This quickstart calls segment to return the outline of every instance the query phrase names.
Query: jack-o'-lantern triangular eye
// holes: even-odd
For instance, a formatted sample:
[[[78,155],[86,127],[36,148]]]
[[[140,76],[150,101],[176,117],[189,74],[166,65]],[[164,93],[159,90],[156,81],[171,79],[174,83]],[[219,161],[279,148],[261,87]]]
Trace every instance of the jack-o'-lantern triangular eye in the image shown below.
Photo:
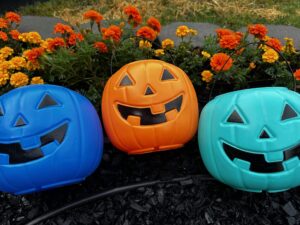
[[[133,84],[133,83],[129,77],[128,75],[125,75],[121,81],[119,86],[121,87],[126,86],[132,86]]]
[[[293,118],[298,116],[296,112],[295,113],[294,109],[290,108],[292,107],[290,106],[287,104],[286,103],[281,119],[282,121],[285,120]]]
[[[165,69],[162,75],[161,81],[162,79],[162,81],[169,80],[175,80],[175,77],[166,69]]]
[[[228,118],[227,121],[227,122],[232,123],[239,123],[244,124],[243,120],[239,114],[235,109]]]
[[[55,99],[48,94],[47,94],[45,95],[44,95],[42,100],[38,106],[38,109],[41,109],[52,106],[56,106],[59,105]]]

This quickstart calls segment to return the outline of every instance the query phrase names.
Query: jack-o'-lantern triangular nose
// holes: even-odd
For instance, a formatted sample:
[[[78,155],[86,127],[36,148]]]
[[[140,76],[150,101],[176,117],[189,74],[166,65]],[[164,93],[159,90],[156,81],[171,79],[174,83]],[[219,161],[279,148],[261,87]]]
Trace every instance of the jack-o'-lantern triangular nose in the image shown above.
[[[26,121],[23,116],[19,115],[16,120],[14,124],[15,127],[19,127],[27,125]]]
[[[154,94],[154,92],[150,86],[147,86],[145,93],[145,95],[150,95]]]
[[[268,132],[264,129],[263,130],[260,135],[259,138],[262,139],[266,139],[270,138],[270,136]]]

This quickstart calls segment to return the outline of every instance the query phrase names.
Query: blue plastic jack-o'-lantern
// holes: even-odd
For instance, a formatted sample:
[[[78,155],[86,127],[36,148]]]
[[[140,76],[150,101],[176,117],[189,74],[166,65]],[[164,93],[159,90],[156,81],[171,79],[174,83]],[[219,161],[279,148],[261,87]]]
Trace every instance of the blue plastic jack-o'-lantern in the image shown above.
[[[87,176],[93,172],[98,165],[102,156],[103,140],[103,135],[101,125],[96,111],[90,102],[83,96],[66,88],[52,85],[33,85],[13,90],[6,94],[0,97],[0,190],[6,192],[21,194],[33,192],[82,181]]]
[[[218,180],[235,188],[248,191],[258,192],[262,191],[275,192],[281,191],[295,187],[300,184],[300,137],[299,133],[300,129],[300,95],[285,88],[269,87],[271,88],[259,88],[243,90],[220,95],[206,105],[201,114],[199,125],[199,145],[202,158],[209,172]]]

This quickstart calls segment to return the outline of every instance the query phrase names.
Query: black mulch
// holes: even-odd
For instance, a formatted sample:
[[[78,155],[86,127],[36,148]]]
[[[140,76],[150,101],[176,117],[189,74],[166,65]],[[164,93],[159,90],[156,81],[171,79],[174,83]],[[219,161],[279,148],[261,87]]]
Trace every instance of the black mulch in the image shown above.
[[[114,195],[65,212],[40,224],[54,225],[95,224],[105,225],[109,224],[118,225],[148,225],[152,224],[173,225],[186,224],[190,225],[215,224],[235,224],[244,225],[256,224],[289,225],[300,224],[300,193],[298,188],[281,193],[273,194],[264,193],[258,194],[239,191],[226,186],[216,181],[205,181],[198,176],[176,183],[160,184],[152,187],[140,188],[134,191]],[[105,152],[101,166],[96,172],[83,183],[40,193],[18,197],[7,194],[0,194],[0,225],[13,225],[24,224],[36,217],[59,207],[65,204],[101,191],[124,185],[164,178],[180,177],[191,174],[208,174],[203,166],[197,146],[197,142],[195,140],[182,149],[138,156],[129,156],[112,148],[108,143],[105,147]]]

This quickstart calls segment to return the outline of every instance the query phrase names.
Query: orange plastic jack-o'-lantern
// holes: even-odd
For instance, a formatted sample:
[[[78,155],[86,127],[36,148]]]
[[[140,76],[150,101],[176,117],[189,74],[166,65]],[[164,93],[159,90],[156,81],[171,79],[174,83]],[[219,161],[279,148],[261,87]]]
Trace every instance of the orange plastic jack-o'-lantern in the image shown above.
[[[196,94],[192,84],[187,75],[179,68],[173,65],[157,60],[141,60],[125,65],[110,78],[105,87],[102,100],[102,112],[105,129],[111,141],[117,148],[130,154],[140,154],[178,148],[181,147],[193,137],[197,129],[198,111],[198,104]]]

